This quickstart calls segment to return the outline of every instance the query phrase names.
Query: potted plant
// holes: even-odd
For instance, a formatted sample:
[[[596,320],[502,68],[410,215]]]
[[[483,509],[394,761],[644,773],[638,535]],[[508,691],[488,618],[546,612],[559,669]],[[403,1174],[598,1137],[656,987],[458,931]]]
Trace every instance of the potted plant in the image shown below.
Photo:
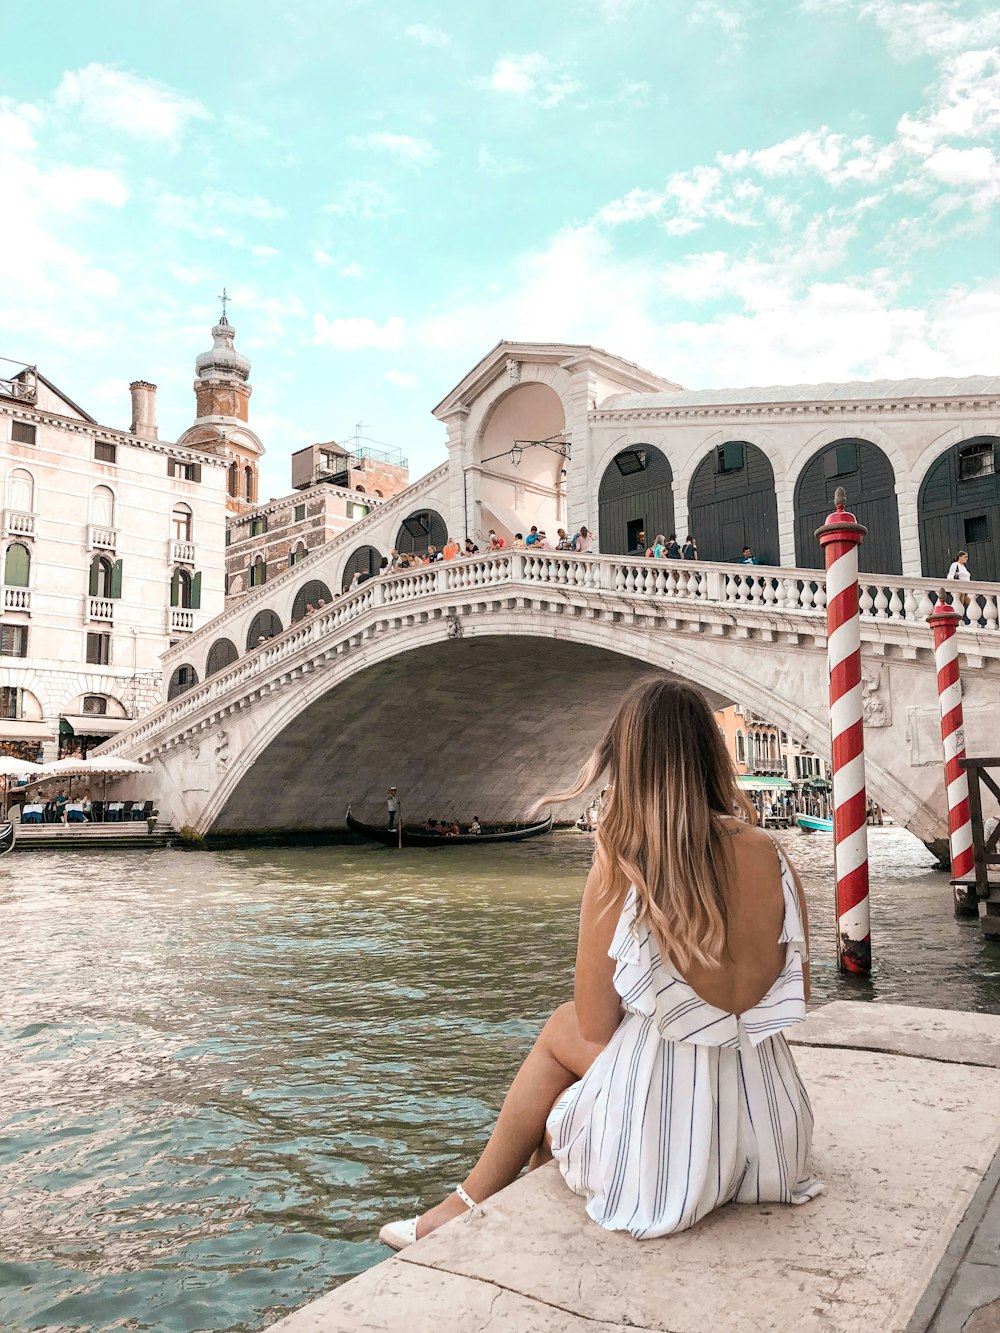
[[[158,809],[153,808],[146,818],[148,834],[153,834],[159,815]]]

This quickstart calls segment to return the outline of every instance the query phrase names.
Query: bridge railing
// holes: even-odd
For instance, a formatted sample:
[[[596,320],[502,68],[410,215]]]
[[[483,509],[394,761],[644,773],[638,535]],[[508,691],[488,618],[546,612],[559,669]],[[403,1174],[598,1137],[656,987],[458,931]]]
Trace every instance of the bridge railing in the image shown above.
[[[342,632],[377,608],[407,608],[436,597],[507,587],[574,589],[593,595],[691,607],[725,607],[735,611],[790,616],[822,628],[826,601],[824,571],[712,563],[637,559],[547,551],[540,553],[512,550],[426,566],[376,577],[343,594],[156,711],[100,748],[102,753],[133,752],[156,732],[271,674],[273,667],[342,636]],[[926,618],[943,592],[967,615],[971,629],[997,634],[1000,585],[968,582],[949,586],[929,579],[864,575],[860,595],[862,624],[880,622],[926,628]],[[307,652],[302,655],[302,673],[313,670]],[[969,597],[967,608],[958,597]]]

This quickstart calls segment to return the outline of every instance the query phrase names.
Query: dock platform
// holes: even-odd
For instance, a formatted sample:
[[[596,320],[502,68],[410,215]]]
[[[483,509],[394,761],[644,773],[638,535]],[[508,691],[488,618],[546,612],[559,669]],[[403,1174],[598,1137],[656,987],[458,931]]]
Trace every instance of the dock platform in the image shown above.
[[[641,1242],[599,1228],[585,1216],[584,1201],[567,1190],[554,1164],[525,1176],[477,1209],[273,1325],[271,1333],[439,1333],[444,1326],[470,1333],[889,1333],[996,1333],[1000,1328],[1000,1017],[857,1002],[835,1002],[813,1011],[795,1035],[796,1056],[816,1114],[812,1169],[826,1184],[826,1193],[805,1206],[727,1205],[684,1234]]]
[[[62,824],[16,824],[16,837],[13,853],[47,850],[58,851],[140,849],[164,848],[176,840],[176,833],[171,825],[158,823],[152,835],[148,832],[145,822]]]

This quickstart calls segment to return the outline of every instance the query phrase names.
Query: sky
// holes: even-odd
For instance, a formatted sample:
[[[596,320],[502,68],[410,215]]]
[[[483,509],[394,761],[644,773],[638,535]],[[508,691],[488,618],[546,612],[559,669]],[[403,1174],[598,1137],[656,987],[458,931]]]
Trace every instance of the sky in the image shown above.
[[[415,478],[444,459],[444,430],[430,410],[499,339],[590,342],[691,388],[996,372],[1000,334],[1000,9],[983,0],[510,0],[502,7],[466,0],[242,0],[240,6],[37,0],[17,12],[17,55],[0,76],[0,356],[35,365],[103,424],[128,428],[131,379],[158,383],[160,438],[173,439],[194,419],[193,358],[208,348],[225,286],[239,349],[252,360],[251,423],[265,443],[260,497],[288,493],[290,452],[314,441],[362,436],[402,450]]]

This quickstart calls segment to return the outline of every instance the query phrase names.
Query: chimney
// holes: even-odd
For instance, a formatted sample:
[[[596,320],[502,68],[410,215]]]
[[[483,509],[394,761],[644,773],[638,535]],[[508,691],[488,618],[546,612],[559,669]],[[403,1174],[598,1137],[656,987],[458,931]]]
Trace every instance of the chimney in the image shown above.
[[[158,440],[156,418],[156,385],[145,381],[135,381],[130,384],[132,403],[132,412],[131,433],[146,440]]]

